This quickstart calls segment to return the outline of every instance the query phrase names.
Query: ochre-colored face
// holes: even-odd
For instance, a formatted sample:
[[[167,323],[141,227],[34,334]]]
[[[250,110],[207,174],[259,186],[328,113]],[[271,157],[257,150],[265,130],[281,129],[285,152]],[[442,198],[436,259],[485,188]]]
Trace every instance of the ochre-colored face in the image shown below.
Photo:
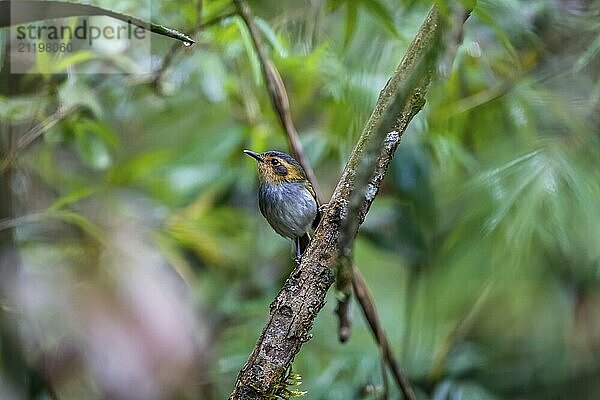
[[[261,181],[272,183],[278,183],[302,180],[306,179],[304,172],[299,164],[290,156],[283,153],[270,151],[260,154],[245,150],[244,152],[257,160],[259,174]]]

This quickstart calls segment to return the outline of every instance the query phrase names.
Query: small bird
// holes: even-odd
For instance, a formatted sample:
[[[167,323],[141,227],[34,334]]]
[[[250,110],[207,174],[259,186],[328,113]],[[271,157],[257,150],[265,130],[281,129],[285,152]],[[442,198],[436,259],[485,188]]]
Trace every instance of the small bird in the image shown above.
[[[299,162],[289,155],[278,151],[268,151],[261,154],[245,149],[244,153],[256,159],[258,163],[258,171],[260,184],[259,189],[259,203],[260,211],[274,230],[280,235],[291,239],[296,246],[296,262],[299,262],[301,255],[306,248],[310,239],[308,232],[310,228],[318,223],[319,207],[315,191],[306,176],[305,172]]]

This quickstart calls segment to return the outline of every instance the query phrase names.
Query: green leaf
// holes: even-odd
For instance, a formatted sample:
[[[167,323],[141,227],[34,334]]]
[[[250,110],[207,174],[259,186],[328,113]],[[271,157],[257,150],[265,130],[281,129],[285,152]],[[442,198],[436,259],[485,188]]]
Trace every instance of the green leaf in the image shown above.
[[[327,11],[331,13],[335,11],[342,6],[343,3],[344,5],[344,1],[342,0],[327,0],[327,5],[326,3]]]
[[[83,133],[76,142],[80,157],[84,164],[91,168],[99,170],[104,170],[111,164],[112,160],[110,153],[104,143],[95,136],[91,136]]]
[[[53,73],[59,73],[65,71],[67,67],[83,63],[90,60],[94,59],[98,57],[98,55],[90,51],[84,50],[80,50],[58,60],[56,62],[53,67]],[[43,70],[37,69],[41,71]]]
[[[149,150],[137,155],[131,157],[122,163],[115,165],[107,174],[107,180],[110,184],[117,185],[123,185],[131,183],[149,174],[153,174],[156,169],[168,163],[171,159],[171,152],[166,150],[159,150],[153,151]]]
[[[50,205],[49,210],[58,210],[70,204],[74,203],[91,195],[97,192],[96,188],[87,187],[83,187],[70,192],[56,200]]]
[[[247,27],[242,20],[237,16],[234,20],[235,24],[238,28],[247,54],[249,59],[255,83],[259,86],[262,81],[260,62],[254,48],[253,42]]]
[[[350,43],[355,32],[358,18],[358,5],[354,2],[347,2],[346,13],[344,37],[343,47],[346,49]]]
[[[53,60],[54,55],[50,52],[40,52],[36,52],[35,63],[35,71],[43,71],[45,75],[49,74],[53,70],[54,58]]]
[[[255,18],[255,24],[262,32],[267,41],[270,43],[274,50],[278,53],[280,57],[287,57],[288,51],[281,42],[274,31],[269,24],[269,23],[261,18]]]
[[[164,255],[168,262],[187,285],[192,285],[195,278],[197,278],[194,274],[192,264],[183,256],[181,248],[175,240],[174,238],[163,232],[157,232],[154,236],[155,243]]]
[[[105,129],[100,129],[101,125],[92,123],[88,120],[78,121],[74,128],[75,136],[75,143],[82,161],[88,166],[94,169],[102,170],[107,168],[112,162],[112,157],[108,148],[108,144],[102,138],[108,136]]]
[[[202,12],[203,14],[203,19],[208,20],[217,16],[225,13],[227,9],[231,8],[232,4],[231,0],[213,0],[209,1],[204,1]]]
[[[4,97],[0,96],[0,119],[4,122],[18,122],[16,123],[28,122],[35,120],[37,112],[48,106],[49,98],[37,94],[33,96],[28,96],[22,95],[18,96]]]
[[[49,218],[54,218],[75,225],[91,237],[102,243],[106,242],[105,241],[105,236],[103,231],[99,227],[86,217],[82,215],[75,212],[64,210],[51,210],[47,214]]]
[[[392,17],[392,12],[383,4],[382,4],[380,0],[363,0],[359,3],[363,6],[375,17],[390,34],[396,38],[400,37],[396,24]]]
[[[92,112],[96,117],[100,118],[103,116],[102,107],[98,100],[97,96],[94,91],[81,80],[77,78],[70,78],[65,84],[61,86],[58,92],[58,97],[60,100],[62,105],[67,108],[82,106]]]
[[[485,23],[489,25],[494,31],[497,37],[504,46],[505,49],[510,57],[510,59],[514,64],[519,65],[520,62],[518,54],[511,42],[511,41],[506,31],[501,27],[499,23],[491,12],[485,9],[484,5],[489,2],[480,2],[478,7],[476,7],[475,12],[480,19]],[[492,2],[488,3],[493,6],[498,4]]]
[[[573,67],[575,73],[579,73],[597,56],[600,51],[600,36],[598,36],[584,53],[576,62]]]
[[[465,382],[451,380],[447,380],[440,383],[435,389],[433,396],[433,400],[494,400],[496,397],[479,384],[474,382],[465,381]]]
[[[78,123],[79,128],[95,135],[103,141],[106,145],[110,147],[114,150],[118,149],[121,145],[120,139],[116,132],[113,131],[111,127],[99,120],[85,119],[81,119]]]

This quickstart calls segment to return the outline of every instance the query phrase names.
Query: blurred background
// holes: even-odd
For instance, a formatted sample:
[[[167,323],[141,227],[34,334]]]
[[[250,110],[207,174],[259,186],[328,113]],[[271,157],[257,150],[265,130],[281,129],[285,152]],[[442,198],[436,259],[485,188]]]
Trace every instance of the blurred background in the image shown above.
[[[285,138],[270,104],[250,36],[231,0],[153,1],[151,21],[190,33],[206,22],[194,35],[197,44],[188,48],[166,37],[152,35],[152,73],[139,73],[136,61],[97,48],[71,54],[67,64],[41,57],[53,73],[10,75],[9,29],[0,29],[0,150],[0,290],[0,399],[226,399],[263,326],[270,304],[293,265],[289,241],[276,235],[258,212],[255,163],[240,151],[287,150]],[[355,258],[373,293],[384,328],[420,399],[600,399],[600,2],[595,0],[480,0],[464,27],[462,45],[450,41],[424,108],[408,127],[380,193],[356,239]],[[329,197],[381,89],[403,55],[432,2],[413,0],[250,0],[263,41],[287,87],[293,117],[324,194]],[[356,306],[351,341],[338,343],[334,290],[294,364],[308,399],[378,399],[383,391],[379,352]],[[105,0],[93,4],[132,15],[143,15],[149,2]],[[107,63],[120,74],[88,73]],[[23,136],[39,137],[14,155]],[[390,398],[402,398],[395,387]]]

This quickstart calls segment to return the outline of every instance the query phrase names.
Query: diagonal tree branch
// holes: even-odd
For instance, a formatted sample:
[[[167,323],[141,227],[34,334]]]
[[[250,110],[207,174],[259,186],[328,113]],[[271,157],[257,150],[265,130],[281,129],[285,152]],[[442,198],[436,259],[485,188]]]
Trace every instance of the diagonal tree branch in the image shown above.
[[[433,66],[437,56],[442,27],[438,8],[433,6],[399,66],[380,95],[375,108],[350,158],[330,201],[326,212],[300,264],[291,274],[270,307],[270,316],[248,360],[240,372],[230,399],[260,399],[277,394],[287,370],[304,342],[311,338],[309,332],[318,313],[325,303],[325,296],[334,279],[332,268],[342,255],[351,249],[356,233],[376,195],[395,149],[409,121],[422,108],[427,87],[433,73]],[[238,2],[243,8],[244,3]]]
[[[10,1],[4,0],[0,0],[0,28],[50,19],[77,16],[108,16],[117,19],[134,26],[165,36],[170,37],[191,45],[196,43],[191,37],[175,29],[139,19],[133,16],[122,14],[114,11],[89,4],[84,4],[71,2],[47,0],[46,1],[32,0]]]

